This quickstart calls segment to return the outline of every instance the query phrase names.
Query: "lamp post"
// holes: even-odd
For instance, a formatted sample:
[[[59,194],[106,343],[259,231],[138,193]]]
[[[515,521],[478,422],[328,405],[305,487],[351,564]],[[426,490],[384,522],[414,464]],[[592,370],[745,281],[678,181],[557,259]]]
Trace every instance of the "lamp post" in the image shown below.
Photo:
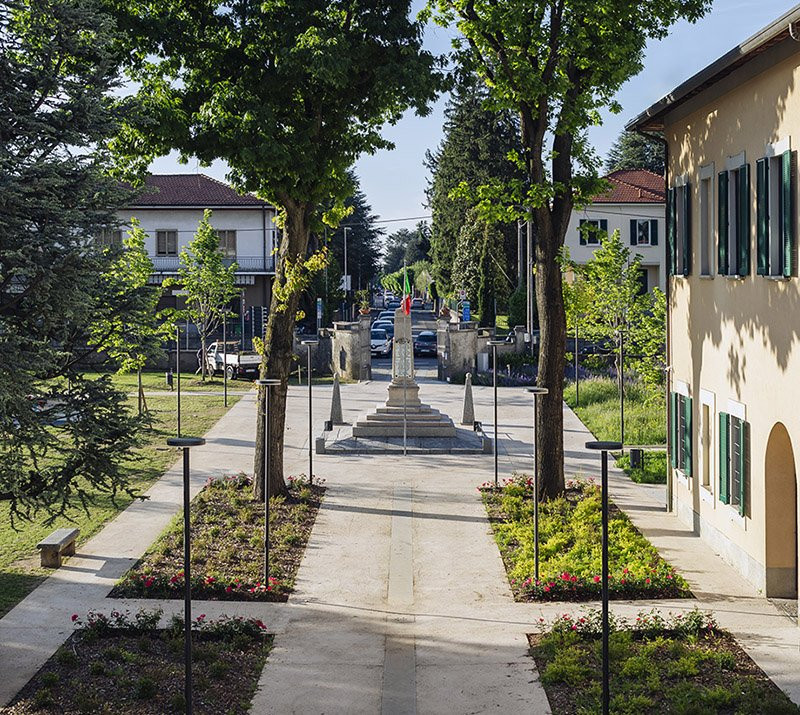
[[[176,369],[177,381],[176,394],[177,404],[176,408],[177,412],[177,437],[181,437],[181,371],[180,358],[181,354],[180,343],[180,326],[176,322]]]
[[[549,394],[548,388],[536,387],[528,388],[528,392],[533,394],[533,458],[534,480],[534,541],[535,549],[534,572],[535,580],[538,584],[539,578],[539,512],[540,490],[539,470],[538,461],[538,408],[539,396]]]
[[[621,442],[599,441],[591,441],[584,444],[587,449],[601,451],[601,499],[602,533],[601,541],[602,557],[601,577],[602,601],[602,715],[608,715],[610,703],[609,676],[609,625],[608,558],[608,452],[619,450],[622,446]]]
[[[184,694],[187,714],[192,715],[192,654],[191,631],[191,584],[190,541],[190,470],[189,451],[191,447],[198,446],[205,444],[205,439],[196,437],[173,437],[166,440],[168,446],[181,448],[183,453],[183,500],[184,584],[184,658],[185,677]]]
[[[624,449],[624,330],[621,326],[618,331],[619,365],[618,373],[619,391],[620,421],[620,442],[623,446],[622,449]]]
[[[270,422],[270,413],[268,409],[270,388],[281,384],[279,379],[257,379],[255,384],[264,389],[263,403],[263,409],[265,429],[264,440],[263,478],[264,512],[265,525],[264,530],[264,585],[268,586],[269,560],[269,507],[270,491],[269,486],[270,464],[270,439],[271,435]]]
[[[228,407],[228,396],[227,373],[227,336],[226,332],[227,318],[226,314],[223,318],[223,372],[224,394],[224,407]]]
[[[313,480],[313,441],[312,437],[313,425],[312,396],[312,365],[311,352],[312,346],[318,345],[318,339],[307,339],[300,342],[307,347],[307,364],[308,386],[308,435],[309,445],[308,449],[309,463],[309,485],[311,485]]]
[[[496,490],[498,487],[499,456],[498,441],[498,425],[497,392],[497,347],[506,343],[504,340],[490,340],[488,344],[492,347],[493,363],[493,385],[494,419],[494,485]]]
[[[576,316],[575,323],[574,367],[575,375],[576,401],[576,407],[580,406],[579,405],[579,361],[578,352],[579,330],[579,322],[580,316]]]
[[[349,290],[348,270],[347,249],[347,238],[348,232],[352,229],[349,227],[343,227],[344,239],[343,253],[344,261],[344,275],[345,301],[347,308],[348,314],[345,318],[349,320],[352,316],[350,315]]]

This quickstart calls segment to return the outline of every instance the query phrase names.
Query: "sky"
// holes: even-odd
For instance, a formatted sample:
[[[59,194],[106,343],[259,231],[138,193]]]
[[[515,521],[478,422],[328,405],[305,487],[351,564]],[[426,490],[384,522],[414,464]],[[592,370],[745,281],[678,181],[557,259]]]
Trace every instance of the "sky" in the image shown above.
[[[710,12],[694,25],[682,21],[676,24],[666,39],[648,42],[643,71],[624,85],[616,97],[623,107],[622,114],[604,116],[604,125],[590,129],[590,137],[600,158],[604,159],[610,147],[628,121],[662,97],[675,87],[796,5],[796,0],[715,0]],[[447,96],[439,98],[427,117],[418,117],[409,111],[396,125],[387,127],[383,134],[395,144],[394,150],[383,150],[359,160],[355,168],[367,200],[388,234],[401,227],[413,228],[419,217],[429,217],[425,196],[428,174],[423,164],[426,151],[435,149],[442,139],[443,114]],[[209,168],[198,168],[193,160],[187,165],[178,164],[176,154],[156,160],[150,169],[155,173],[181,173],[199,171],[224,180],[226,167],[220,161]],[[425,31],[425,47],[438,55],[449,51],[454,31],[431,25]],[[414,12],[424,6],[424,0],[413,0]]]

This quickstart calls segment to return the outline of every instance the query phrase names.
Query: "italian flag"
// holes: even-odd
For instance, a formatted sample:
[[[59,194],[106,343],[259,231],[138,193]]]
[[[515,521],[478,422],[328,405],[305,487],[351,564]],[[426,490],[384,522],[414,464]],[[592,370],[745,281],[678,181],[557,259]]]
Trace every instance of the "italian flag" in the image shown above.
[[[411,290],[406,269],[404,265],[404,295],[402,307],[405,314],[410,316],[411,302]]]

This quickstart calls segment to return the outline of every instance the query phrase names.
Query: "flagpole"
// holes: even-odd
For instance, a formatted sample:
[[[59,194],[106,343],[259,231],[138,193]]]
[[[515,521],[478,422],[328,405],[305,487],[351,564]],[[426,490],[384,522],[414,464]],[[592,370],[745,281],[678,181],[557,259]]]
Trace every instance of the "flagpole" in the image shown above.
[[[409,377],[406,373],[403,379],[403,455],[407,456],[407,381]],[[405,356],[405,368],[404,372],[410,372],[410,361],[408,351],[408,344],[406,343],[404,347],[406,352]],[[407,286],[407,279],[406,266],[404,262],[404,293],[406,292]],[[404,294],[403,303],[403,312],[407,315],[410,324],[410,311],[406,314],[406,297]]]

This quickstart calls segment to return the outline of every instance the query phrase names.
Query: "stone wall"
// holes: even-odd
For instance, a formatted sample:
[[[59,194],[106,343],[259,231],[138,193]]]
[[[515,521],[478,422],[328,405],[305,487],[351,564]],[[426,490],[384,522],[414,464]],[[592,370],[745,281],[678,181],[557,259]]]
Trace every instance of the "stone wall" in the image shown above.
[[[331,358],[333,374],[337,374],[340,378],[354,381],[371,379],[370,322],[370,316],[359,316],[358,322],[334,322]]]

